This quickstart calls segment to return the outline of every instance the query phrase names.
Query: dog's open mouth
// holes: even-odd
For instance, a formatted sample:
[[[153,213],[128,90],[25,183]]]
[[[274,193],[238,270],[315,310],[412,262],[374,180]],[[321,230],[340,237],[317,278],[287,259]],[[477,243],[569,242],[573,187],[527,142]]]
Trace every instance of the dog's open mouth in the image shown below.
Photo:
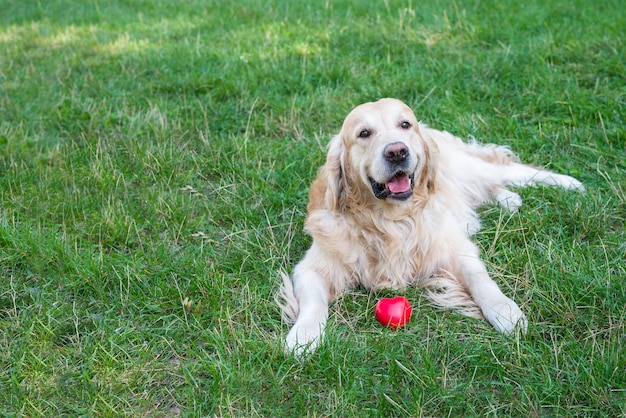
[[[414,186],[414,173],[410,175],[406,174],[405,172],[399,171],[392,176],[386,183],[379,183],[370,177],[369,179],[371,184],[374,195],[379,199],[383,199],[390,198],[398,200],[407,200],[412,194]]]

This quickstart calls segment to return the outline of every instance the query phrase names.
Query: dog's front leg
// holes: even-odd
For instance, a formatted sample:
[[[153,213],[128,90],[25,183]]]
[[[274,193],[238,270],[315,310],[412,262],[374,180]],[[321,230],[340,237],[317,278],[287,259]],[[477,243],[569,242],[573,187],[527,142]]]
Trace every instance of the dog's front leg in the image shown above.
[[[468,240],[467,244],[460,255],[461,266],[461,278],[467,288],[470,292],[473,299],[480,308],[487,321],[498,331],[507,334],[513,332],[517,326],[524,332],[527,330],[527,320],[524,314],[515,302],[503,294],[497,284],[491,279],[483,262],[479,257],[479,253],[477,248],[472,242]]]
[[[328,306],[331,298],[328,281],[315,267],[312,262],[315,257],[311,249],[301,262],[295,268],[293,274],[293,293],[298,306],[297,311],[297,317],[293,326],[286,337],[286,345],[287,351],[300,355],[313,352],[321,342],[328,315]]]

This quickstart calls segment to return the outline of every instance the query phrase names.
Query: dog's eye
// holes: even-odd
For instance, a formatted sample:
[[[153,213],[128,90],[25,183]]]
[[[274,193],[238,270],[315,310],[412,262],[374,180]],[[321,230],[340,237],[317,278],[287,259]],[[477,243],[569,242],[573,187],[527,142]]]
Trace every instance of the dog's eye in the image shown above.
[[[366,138],[370,136],[371,134],[372,133],[368,130],[362,130],[359,134],[358,136],[361,138]]]
[[[401,124],[402,129],[406,129],[405,130],[410,128],[411,126],[411,124],[407,121],[403,121]]]

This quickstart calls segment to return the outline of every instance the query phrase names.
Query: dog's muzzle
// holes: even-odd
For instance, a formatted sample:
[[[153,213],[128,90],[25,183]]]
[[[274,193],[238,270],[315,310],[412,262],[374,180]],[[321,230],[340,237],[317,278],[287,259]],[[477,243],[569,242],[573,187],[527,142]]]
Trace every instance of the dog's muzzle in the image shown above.
[[[409,174],[405,171],[411,153],[405,143],[399,141],[388,144],[383,151],[383,157],[389,168],[389,172],[394,173],[385,183],[380,183],[370,177],[370,181],[374,195],[379,199],[383,199],[390,198],[398,200],[407,200],[412,194],[414,186],[414,173]]]
[[[381,199],[385,199],[389,198],[399,200],[406,200],[412,195],[414,186],[414,173],[409,175],[401,171],[399,171],[392,176],[386,183],[379,183],[370,177],[369,180],[371,184],[372,190],[376,198]]]

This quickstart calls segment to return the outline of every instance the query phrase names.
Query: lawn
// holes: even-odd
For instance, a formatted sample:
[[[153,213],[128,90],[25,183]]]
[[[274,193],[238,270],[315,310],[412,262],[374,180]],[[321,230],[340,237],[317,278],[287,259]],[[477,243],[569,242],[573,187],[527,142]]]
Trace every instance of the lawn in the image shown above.
[[[0,388],[0,416],[395,416],[625,417],[626,413],[626,15],[619,0],[330,1],[198,1],[0,0]],[[325,146],[354,105],[388,96],[405,100],[424,123],[459,135],[511,146],[524,161],[577,177],[587,186],[586,194],[543,188],[520,190],[525,206],[515,215],[489,205],[481,210],[485,225],[475,238],[496,281],[529,315],[528,335],[503,337],[484,322],[431,307],[418,288],[401,292],[415,307],[410,325],[395,332],[378,326],[372,314],[376,300],[393,292],[370,294],[358,288],[333,302],[325,343],[305,361],[284,354],[281,343],[288,330],[274,301],[281,269],[290,271],[311,242],[303,228],[308,186],[325,157]]]

